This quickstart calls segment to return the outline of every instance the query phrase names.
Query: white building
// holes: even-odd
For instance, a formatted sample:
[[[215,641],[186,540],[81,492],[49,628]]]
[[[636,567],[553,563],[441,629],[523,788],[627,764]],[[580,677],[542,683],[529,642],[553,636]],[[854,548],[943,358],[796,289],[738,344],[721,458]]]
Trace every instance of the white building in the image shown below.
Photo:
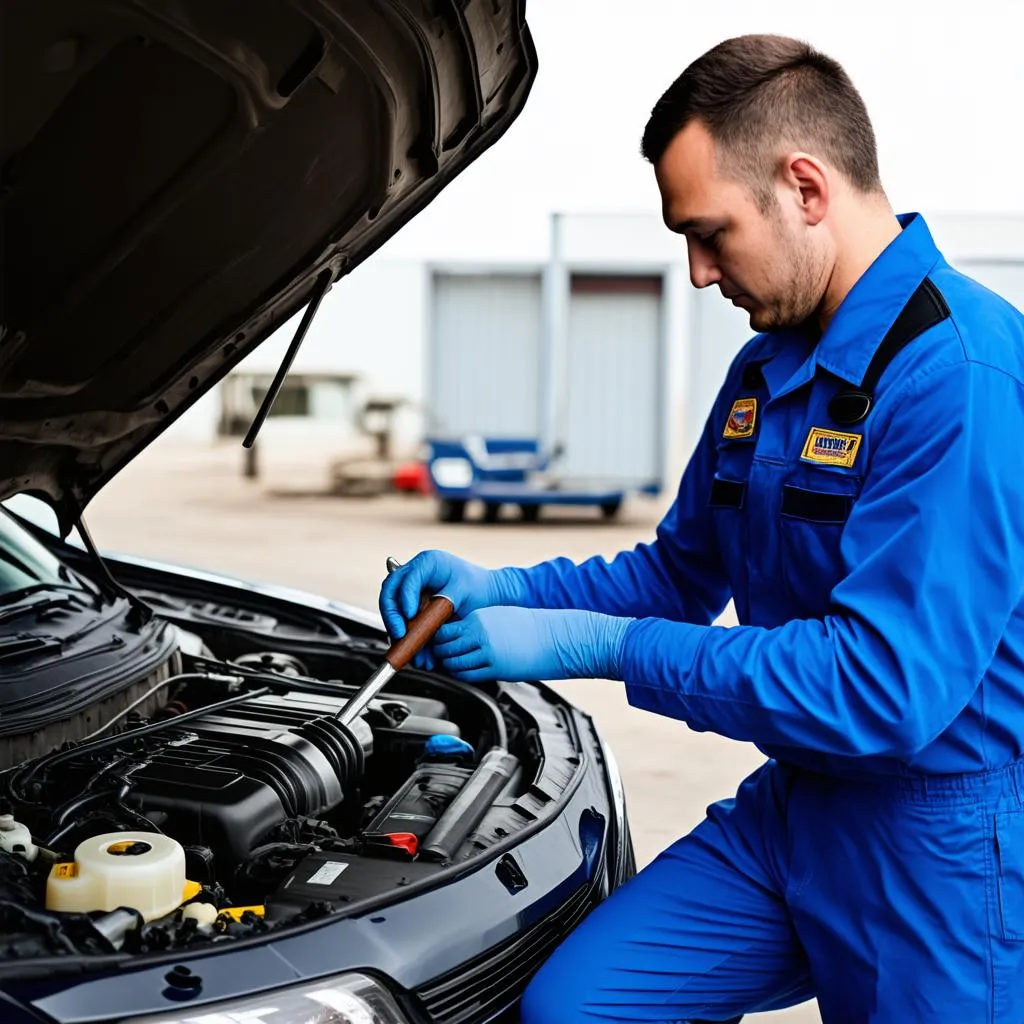
[[[562,472],[576,477],[674,481],[694,444],[729,362],[750,334],[746,315],[723,300],[715,288],[697,292],[689,283],[684,244],[653,217],[633,214],[554,215],[546,254],[509,264],[388,259],[382,252],[336,284],[323,303],[289,375],[302,386],[283,399],[281,409],[302,415],[274,415],[263,428],[267,446],[316,453],[339,453],[355,443],[354,413],[367,397],[406,400],[396,425],[399,446],[412,452],[423,436],[539,436],[547,447],[563,445]],[[1024,216],[973,215],[928,217],[931,228],[948,259],[1024,309]],[[236,369],[257,399],[279,364],[298,320],[298,315]],[[226,383],[183,418],[176,433],[206,439],[215,437]]]

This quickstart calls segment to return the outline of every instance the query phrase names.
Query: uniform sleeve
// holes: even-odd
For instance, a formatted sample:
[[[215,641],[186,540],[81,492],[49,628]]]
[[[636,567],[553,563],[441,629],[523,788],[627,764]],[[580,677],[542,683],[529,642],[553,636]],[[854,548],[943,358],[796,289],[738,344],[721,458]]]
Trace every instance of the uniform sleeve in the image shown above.
[[[657,529],[655,540],[619,554],[610,562],[599,556],[578,564],[562,557],[525,569],[511,570],[510,589],[516,593],[517,603],[529,607],[555,609],[579,609],[626,617],[656,616],[663,619],[708,624],[722,612],[728,597],[728,587],[707,502],[715,467],[714,423],[717,415],[713,412],[684,474],[674,504]]]
[[[1024,390],[1019,382],[995,368],[964,362],[910,382],[872,446],[873,457],[862,491],[842,536],[841,552],[849,573],[832,591],[830,613],[822,620],[798,620],[773,629],[753,627],[701,628],[649,619],[632,624],[625,637],[622,670],[631,704],[686,721],[694,728],[760,744],[787,745],[847,756],[887,755],[906,758],[922,749],[946,729],[969,702],[992,659],[1009,620],[1022,601],[1024,586],[1024,474],[1020,452],[1024,431]]]

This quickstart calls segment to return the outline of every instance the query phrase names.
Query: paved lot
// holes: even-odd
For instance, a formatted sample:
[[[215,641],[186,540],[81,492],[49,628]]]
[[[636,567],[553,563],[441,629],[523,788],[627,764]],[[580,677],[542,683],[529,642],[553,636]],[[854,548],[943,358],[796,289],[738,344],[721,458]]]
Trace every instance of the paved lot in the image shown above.
[[[94,502],[86,518],[100,547],[307,589],[367,607],[374,607],[386,555],[392,554],[404,561],[422,548],[443,547],[485,565],[528,564],[557,555],[581,558],[598,552],[609,556],[650,536],[664,505],[659,502],[634,502],[614,525],[602,524],[594,513],[552,517],[534,526],[516,523],[445,525],[435,522],[432,502],[416,498],[341,499],[303,494],[274,494],[273,482],[281,478],[279,467],[267,484],[242,479],[240,445],[196,449],[162,441],[124,471]],[[754,748],[711,735],[692,733],[682,724],[629,708],[619,683],[594,681],[561,684],[559,688],[590,713],[611,743],[624,775],[639,860],[644,863],[700,820],[708,803],[732,793],[740,780],[762,760]],[[820,1017],[807,1005],[787,1013],[757,1016],[758,1023],[814,1024]]]

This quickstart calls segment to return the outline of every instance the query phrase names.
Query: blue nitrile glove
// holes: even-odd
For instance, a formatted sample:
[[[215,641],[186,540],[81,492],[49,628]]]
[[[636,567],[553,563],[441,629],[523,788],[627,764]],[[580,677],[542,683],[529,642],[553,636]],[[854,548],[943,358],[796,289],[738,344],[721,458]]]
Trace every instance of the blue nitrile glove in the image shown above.
[[[389,634],[394,641],[405,635],[407,624],[419,611],[422,598],[440,594],[452,601],[455,617],[464,618],[475,610],[492,605],[516,603],[515,573],[502,570],[488,570],[443,551],[431,550],[419,554],[392,573],[383,581],[379,599],[380,612]],[[414,658],[414,663],[418,668],[431,669],[435,663],[428,649]]]
[[[541,680],[580,678],[620,678],[620,661],[625,633],[634,620],[578,610],[541,610],[499,606],[479,609],[462,619],[450,621],[438,630],[431,648],[439,666],[456,678],[469,682],[496,680]]]

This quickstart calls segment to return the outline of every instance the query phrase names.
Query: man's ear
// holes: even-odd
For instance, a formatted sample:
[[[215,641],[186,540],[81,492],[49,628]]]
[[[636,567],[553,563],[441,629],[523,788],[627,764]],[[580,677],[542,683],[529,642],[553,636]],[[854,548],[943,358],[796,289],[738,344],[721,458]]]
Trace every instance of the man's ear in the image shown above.
[[[823,220],[827,214],[831,197],[829,176],[826,167],[819,159],[802,152],[795,152],[786,156],[781,163],[780,172],[784,188],[790,193],[800,215],[808,226],[815,226]]]

